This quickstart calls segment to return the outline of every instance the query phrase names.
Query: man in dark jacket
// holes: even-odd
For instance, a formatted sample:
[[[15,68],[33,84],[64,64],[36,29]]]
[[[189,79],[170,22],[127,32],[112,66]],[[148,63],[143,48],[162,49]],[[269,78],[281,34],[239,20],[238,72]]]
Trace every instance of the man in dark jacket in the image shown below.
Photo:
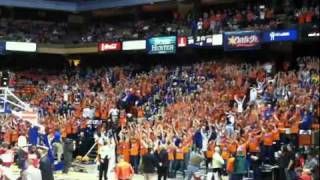
[[[49,159],[48,158],[47,154],[47,150],[41,150],[40,153],[41,154],[40,165],[39,169],[41,170],[41,175],[43,180],[54,180],[52,165]]]
[[[143,169],[145,180],[149,180],[153,179],[153,174],[155,173],[155,169],[157,165],[156,159],[153,153],[151,153],[151,148],[148,148],[148,153],[142,157],[143,159]]]
[[[63,150],[64,164],[63,173],[67,174],[70,166],[71,166],[71,164],[73,156],[73,152],[75,149],[75,142],[72,140],[68,138],[66,138],[64,142]]]
[[[166,149],[166,147],[161,147],[161,149],[159,153],[157,154],[158,160],[158,180],[161,180],[163,176],[163,178],[165,180],[166,180],[168,175],[169,160],[168,159],[168,153]]]

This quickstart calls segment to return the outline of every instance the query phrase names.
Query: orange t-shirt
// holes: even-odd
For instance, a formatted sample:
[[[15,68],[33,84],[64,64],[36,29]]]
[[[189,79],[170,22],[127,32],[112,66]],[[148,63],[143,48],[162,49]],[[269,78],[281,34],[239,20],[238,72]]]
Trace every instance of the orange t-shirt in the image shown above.
[[[128,142],[124,142],[122,147],[122,151],[124,158],[125,161],[130,162],[130,143]]]
[[[139,155],[139,143],[137,142],[133,142],[135,143],[131,143],[130,154],[131,156],[135,156]]]
[[[252,139],[251,137],[248,141],[249,152],[253,153],[254,152],[258,152],[260,151],[259,146],[259,139],[254,137]]]
[[[119,142],[117,145],[117,150],[116,151],[117,155],[122,155],[123,153],[122,149],[123,151],[123,142]]]
[[[206,152],[206,157],[208,158],[212,158],[213,156],[215,145],[215,143],[211,142],[210,144],[209,142],[208,149]]]
[[[228,149],[224,148],[222,151],[221,155],[224,160],[226,160],[230,157],[230,153],[229,153]]]
[[[273,138],[272,133],[265,133],[263,136],[263,144],[266,146],[272,146],[273,144]]]
[[[71,134],[72,132],[72,127],[70,123],[66,123],[65,126],[65,130],[67,135]]]
[[[140,155],[141,157],[145,155],[146,153],[147,155],[148,150],[147,146],[146,148],[142,143],[140,146]]]
[[[184,159],[184,155],[183,150],[182,148],[178,148],[176,151],[176,159],[179,160],[183,160]]]
[[[173,147],[169,147],[168,150],[168,160],[174,160],[174,153],[175,149]]]
[[[274,141],[276,141],[280,140],[280,131],[277,129],[273,130],[272,131],[272,136]]]
[[[291,128],[290,129],[292,134],[298,134],[299,130],[299,122],[294,122],[291,126]]]
[[[131,179],[131,178],[134,173],[134,171],[132,167],[129,163],[125,162],[121,162],[118,164],[117,165],[115,169],[115,173],[118,179],[120,180],[124,180]]]
[[[235,158],[233,157],[229,157],[231,158],[228,158],[226,167],[226,171],[229,173],[230,173],[234,172]]]
[[[125,116],[121,116],[119,119],[119,124],[121,127],[126,125],[126,121],[127,123],[126,118]]]
[[[9,143],[7,144],[11,144],[11,132],[9,131],[10,132],[6,132],[4,135],[4,142]]]
[[[11,133],[11,141],[13,142],[17,142],[18,140],[19,135],[18,132],[14,131]]]
[[[61,130],[61,136],[62,138],[66,138],[67,136],[66,128],[62,127]]]
[[[234,141],[229,145],[228,144],[228,149],[230,153],[235,153],[237,151],[238,143]]]

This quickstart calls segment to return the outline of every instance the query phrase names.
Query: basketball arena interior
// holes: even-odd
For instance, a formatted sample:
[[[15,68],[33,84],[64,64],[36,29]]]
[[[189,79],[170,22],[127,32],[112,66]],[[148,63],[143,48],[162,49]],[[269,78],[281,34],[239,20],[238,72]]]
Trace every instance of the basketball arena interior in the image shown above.
[[[0,0],[0,180],[183,180],[319,180],[320,80],[320,56],[319,1],[315,0]]]

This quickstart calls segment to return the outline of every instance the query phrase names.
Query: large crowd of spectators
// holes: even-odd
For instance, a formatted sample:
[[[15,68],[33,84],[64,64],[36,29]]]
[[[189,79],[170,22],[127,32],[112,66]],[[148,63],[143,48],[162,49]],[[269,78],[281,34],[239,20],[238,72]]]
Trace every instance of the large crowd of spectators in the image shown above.
[[[18,155],[15,161],[24,172],[30,166],[38,168],[36,160],[46,156],[45,162],[64,159],[65,163],[64,173],[67,173],[72,159],[72,151],[75,150],[75,156],[85,156],[91,145],[96,143],[98,147],[98,161],[101,180],[104,171],[109,176],[114,169],[118,177],[124,175],[119,173],[120,169],[129,165],[124,162],[129,162],[134,172],[152,176],[156,168],[159,176],[177,177],[179,173],[190,180],[204,163],[208,172],[213,171],[215,177],[225,173],[232,179],[240,179],[248,174],[249,169],[253,171],[254,179],[259,179],[266,164],[278,166],[280,177],[290,179],[301,177],[318,178],[319,163],[315,160],[319,155],[312,145],[303,143],[300,139],[301,134],[310,135],[308,130],[319,131],[319,57],[302,57],[297,59],[298,66],[294,67],[290,62],[284,62],[283,67],[277,68],[273,62],[261,63],[235,63],[231,60],[205,62],[190,65],[169,67],[158,65],[146,72],[129,66],[122,66],[93,69],[85,69],[77,68],[56,72],[35,71],[13,72],[11,86],[15,88],[15,92],[21,99],[37,108],[39,115],[39,122],[29,122],[23,121],[14,116],[1,117],[2,145],[2,154],[22,153],[33,154],[37,152],[33,147],[41,145],[45,147],[38,156],[28,156]],[[102,120],[102,124],[92,123],[92,119]],[[9,167],[14,161],[2,163]],[[120,157],[120,164],[116,165],[116,157]],[[28,142],[33,148],[26,148]]]
[[[258,30],[284,28],[294,28],[303,25],[314,25],[319,26],[319,3],[313,1],[307,1],[300,6],[296,6],[288,1],[278,6],[268,4],[249,4],[243,8],[237,8],[225,7],[208,9],[199,13],[201,15],[195,15],[195,13],[189,13],[184,16],[178,13],[173,13],[172,18],[166,19],[160,21],[156,19],[142,19],[133,22],[127,21],[116,22],[112,21],[107,22],[103,21],[97,22],[94,21],[89,23],[75,34],[68,30],[70,25],[65,22],[48,22],[25,20],[0,19],[0,39],[3,40],[29,41],[43,43],[61,43],[65,42],[82,43],[124,39],[137,39],[146,38],[150,36],[167,35],[186,35],[205,34],[220,33],[226,31],[249,30]]]
[[[21,20],[16,20],[5,18],[0,18],[0,40],[17,41],[27,42],[48,43],[62,43],[62,40],[67,36],[67,32],[68,24],[66,23],[60,23],[44,21]]]

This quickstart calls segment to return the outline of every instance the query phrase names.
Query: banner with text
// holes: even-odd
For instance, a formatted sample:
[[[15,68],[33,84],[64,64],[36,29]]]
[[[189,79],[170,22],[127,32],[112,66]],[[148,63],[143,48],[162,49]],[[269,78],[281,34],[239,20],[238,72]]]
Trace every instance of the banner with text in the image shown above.
[[[98,50],[99,52],[110,51],[120,51],[121,49],[121,42],[101,42],[103,43],[99,43],[98,46]]]
[[[297,30],[293,29],[289,29],[287,30],[269,31],[263,33],[263,37],[262,38],[263,42],[274,42],[289,41],[293,41],[297,40],[298,36],[298,34]]]
[[[163,37],[153,37],[148,39],[147,42],[147,50],[148,54],[172,54],[176,53],[177,40],[176,36],[167,36]]]
[[[125,50],[145,50],[146,48],[146,40],[134,40],[130,41],[123,41],[122,45],[122,49]]]
[[[320,32],[318,27],[316,26],[314,27],[305,27],[301,29],[300,34],[300,38],[303,40],[320,40]]]
[[[260,32],[258,31],[240,31],[238,32],[225,32],[224,35],[223,39],[224,49],[226,51],[240,50],[244,50],[259,49],[261,45],[260,34]]]
[[[177,43],[178,47],[186,47],[187,45],[187,37],[185,36],[179,36],[177,40],[178,42],[177,41],[178,45]]]
[[[8,41],[10,42],[6,42],[6,50],[8,51],[12,51],[29,52],[36,52],[37,47],[36,43],[22,42],[12,42]]]

